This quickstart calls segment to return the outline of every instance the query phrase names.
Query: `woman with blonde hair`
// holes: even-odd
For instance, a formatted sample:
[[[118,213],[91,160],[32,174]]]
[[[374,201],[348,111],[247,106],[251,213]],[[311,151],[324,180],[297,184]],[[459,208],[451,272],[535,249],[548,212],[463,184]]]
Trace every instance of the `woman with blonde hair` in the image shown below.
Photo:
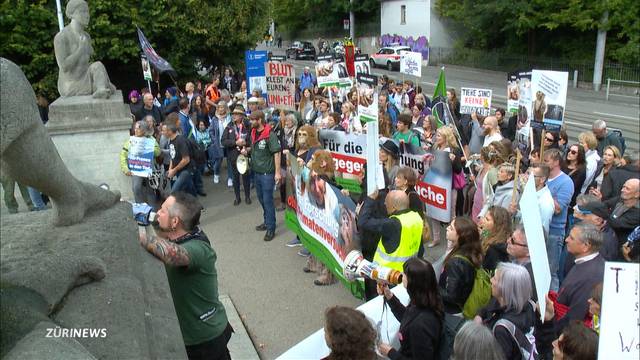
[[[451,207],[451,218],[454,218],[456,213],[455,211],[457,200],[457,192],[464,187],[456,186],[456,176],[460,179],[459,181],[465,182],[462,163],[461,159],[463,155],[463,153],[458,144],[453,128],[449,126],[444,126],[437,129],[433,145],[433,149],[447,152],[452,163],[452,185],[453,183],[450,209]],[[441,237],[441,229],[443,225],[440,221],[430,218],[432,230],[432,241],[427,247],[435,247],[440,243]]]
[[[301,115],[302,119],[307,123],[309,123],[310,119],[309,117],[315,108],[314,96],[310,88],[306,88],[302,91],[302,95],[299,104],[298,111]]]
[[[342,117],[340,123],[347,133],[353,132],[357,134],[362,133],[363,128],[357,115],[355,112],[355,107],[350,101],[346,101],[341,105]]]
[[[599,169],[596,173],[596,175],[589,187],[589,192],[602,199],[602,194],[611,194],[613,191],[612,187],[613,185],[609,176],[610,170],[618,167],[623,159],[620,151],[616,146],[611,145],[604,147],[601,163],[597,165]]]
[[[586,193],[589,187],[594,179],[598,169],[598,165],[601,159],[601,158],[597,151],[597,139],[591,131],[580,133],[578,138],[578,142],[582,145],[585,151],[586,171],[585,180],[581,189],[580,188],[580,193]]]
[[[478,224],[480,218],[480,214],[485,203],[493,195],[493,187],[498,181],[497,175],[498,171],[495,165],[499,156],[498,152],[492,146],[482,147],[480,154],[480,158],[482,166],[474,180],[476,189],[474,196],[471,214],[471,219]]]

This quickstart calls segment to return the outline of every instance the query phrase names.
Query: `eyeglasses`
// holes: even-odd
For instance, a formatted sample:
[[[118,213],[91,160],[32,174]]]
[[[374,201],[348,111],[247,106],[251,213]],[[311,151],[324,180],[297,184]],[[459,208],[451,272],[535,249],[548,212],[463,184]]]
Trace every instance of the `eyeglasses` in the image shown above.
[[[517,246],[519,246],[523,247],[528,248],[528,246],[527,244],[523,244],[515,242],[515,241],[512,236],[507,239],[508,243]]]
[[[545,137],[545,141],[553,142],[555,140],[552,138]]]

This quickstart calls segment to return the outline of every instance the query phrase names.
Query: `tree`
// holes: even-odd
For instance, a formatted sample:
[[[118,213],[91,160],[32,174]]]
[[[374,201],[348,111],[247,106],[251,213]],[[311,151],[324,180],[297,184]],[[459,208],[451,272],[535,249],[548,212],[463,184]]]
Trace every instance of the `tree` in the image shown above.
[[[640,39],[640,21],[637,15],[640,10],[639,2],[632,0],[499,0],[487,2],[481,2],[470,0],[438,0],[437,7],[440,14],[461,24],[466,31],[462,38],[461,45],[484,50],[502,48],[518,53],[526,53],[531,56],[536,55],[558,56],[559,54],[576,58],[592,57],[595,47],[596,30],[602,26],[608,29],[607,56],[610,60],[628,63],[637,63],[639,53],[637,44]],[[609,12],[609,21],[605,24],[600,23],[605,10]]]
[[[114,84],[120,89],[140,88],[144,85],[139,63],[140,52],[136,30],[136,25],[141,28],[158,53],[170,62],[178,74],[180,84],[195,77],[199,66],[208,67],[216,65],[240,65],[244,50],[254,47],[268,25],[271,2],[267,0],[227,0],[223,2],[205,2],[193,0],[140,0],[135,7],[129,0],[88,0],[91,20],[87,30],[92,37],[94,50],[94,59],[104,62]],[[26,1],[22,0],[3,0],[0,8],[3,15],[0,19],[0,55],[19,64],[38,93],[42,93],[50,99],[58,97],[56,84],[58,70],[53,52],[53,38],[58,31],[55,0]]]

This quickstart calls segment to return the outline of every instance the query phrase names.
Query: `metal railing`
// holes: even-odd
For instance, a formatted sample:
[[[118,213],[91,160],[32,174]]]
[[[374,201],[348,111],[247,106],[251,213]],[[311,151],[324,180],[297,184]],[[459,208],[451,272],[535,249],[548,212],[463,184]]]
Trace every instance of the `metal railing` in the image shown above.
[[[525,55],[516,55],[502,51],[485,51],[469,49],[431,47],[429,63],[434,65],[443,64],[457,65],[506,72],[536,68],[540,69],[560,71],[566,71],[572,74],[577,70],[579,74],[581,82],[592,82],[594,69],[594,63],[591,59],[587,60],[578,60],[542,57],[529,57]],[[603,78],[619,79],[623,81],[640,81],[640,65],[624,64],[605,62],[603,72]]]
[[[636,81],[619,80],[615,79],[607,78],[606,99],[607,100],[609,100],[610,95],[611,83],[619,83],[623,85],[627,84],[636,85],[635,88],[635,94],[636,98],[639,94],[639,92],[640,82]],[[622,96],[626,96],[628,95],[613,94],[611,95]]]

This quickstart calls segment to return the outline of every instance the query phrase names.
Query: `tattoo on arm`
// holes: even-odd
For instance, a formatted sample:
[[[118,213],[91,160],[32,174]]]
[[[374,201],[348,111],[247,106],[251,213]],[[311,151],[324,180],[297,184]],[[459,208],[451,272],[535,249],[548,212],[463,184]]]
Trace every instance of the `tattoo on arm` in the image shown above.
[[[157,237],[152,235],[147,237],[145,242],[142,244],[145,249],[154,255],[166,264],[173,266],[185,266],[189,265],[190,260],[188,252],[183,247],[179,245]]]

